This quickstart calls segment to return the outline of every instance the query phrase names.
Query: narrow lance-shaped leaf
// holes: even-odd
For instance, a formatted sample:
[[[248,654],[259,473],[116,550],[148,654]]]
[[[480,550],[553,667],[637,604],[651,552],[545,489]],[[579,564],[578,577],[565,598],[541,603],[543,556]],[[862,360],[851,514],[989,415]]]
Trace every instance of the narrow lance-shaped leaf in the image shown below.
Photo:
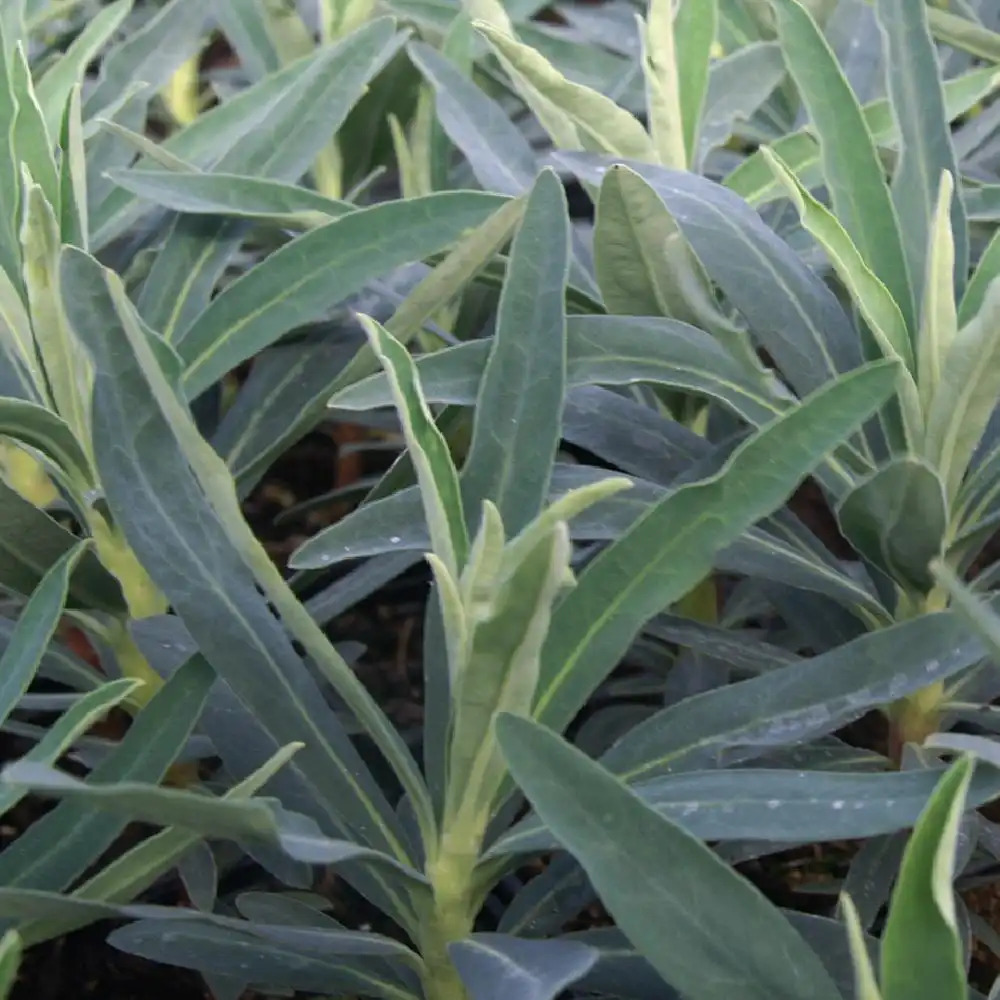
[[[371,344],[387,374],[415,469],[434,551],[453,576],[457,575],[467,558],[468,538],[458,475],[446,441],[436,425],[421,391],[413,360],[405,348],[383,327],[370,317],[360,316],[361,321]]]
[[[851,295],[872,331],[885,357],[902,360],[912,374],[916,369],[913,348],[902,312],[885,285],[871,269],[836,216],[801,184],[783,160],[771,148],[763,147],[760,151],[798,210],[802,224],[822,245],[838,275]]]
[[[718,26],[718,0],[683,0],[677,11],[674,28],[677,74],[684,139],[688,168],[696,163],[701,122],[709,84],[709,69]]]
[[[647,781],[658,775],[715,767],[721,761],[759,756],[767,748],[809,741],[836,731],[879,705],[893,702],[938,681],[945,681],[974,665],[984,656],[984,644],[951,612],[941,612],[878,628],[817,656],[687,698],[656,713],[636,725],[602,756],[602,763],[630,782]]]
[[[474,25],[486,38],[523,98],[561,149],[581,149],[599,151],[655,163],[657,158],[648,135],[636,118],[602,94],[567,79],[538,51],[485,23],[478,22]]]
[[[681,101],[682,80],[679,62],[679,49],[675,35],[675,17],[673,0],[650,0],[646,21],[639,19],[640,36],[642,47],[642,66],[645,79],[647,110],[651,138],[661,165],[677,169],[686,169],[690,163],[691,147],[688,141]],[[689,11],[697,5],[688,2]]]
[[[564,301],[570,250],[569,222],[562,186],[553,170],[542,172],[532,191],[511,250],[506,280],[500,297],[496,330],[479,388],[471,444],[461,477],[462,495],[468,517],[475,516],[485,498],[496,504],[506,531],[515,535],[538,514],[548,493],[550,476],[560,438],[561,415],[566,381],[566,321]]]
[[[856,331],[831,290],[786,242],[762,221],[758,213],[730,191],[696,174],[637,162],[624,164],[648,182],[672,213],[711,278],[748,323],[757,340],[801,397],[820,387],[840,372],[854,370],[862,361]],[[579,153],[558,153],[555,158],[587,183],[600,184],[606,173],[622,167],[610,158]]]
[[[197,792],[138,782],[84,782],[48,765],[21,760],[8,765],[2,772],[2,783],[26,788],[55,797],[92,803],[96,808],[163,826],[179,826],[205,835],[240,839],[273,841],[291,856],[312,864],[331,864],[360,859],[399,872],[419,890],[423,878],[389,856],[346,840],[329,838],[307,817],[285,811],[272,800],[213,797]]]
[[[62,119],[60,144],[62,152],[60,162],[60,231],[63,242],[86,249],[89,245],[89,216],[87,200],[87,178],[81,103],[81,88],[78,84],[72,88],[68,97]]]
[[[801,406],[774,420],[738,449],[718,474],[703,482],[681,488],[643,515],[620,540],[601,553],[586,569],[577,586],[557,608],[543,660],[542,680],[535,715],[557,730],[566,725],[617,663],[641,626],[657,612],[680,598],[711,570],[714,554],[736,540],[747,528],[785,502],[800,480],[839,442],[882,404],[894,387],[897,371],[895,363],[879,363],[846,376],[809,397]]]
[[[428,319],[455,299],[470,281],[487,266],[508,242],[511,235],[523,216],[526,202],[523,196],[506,202],[474,229],[466,231],[441,260],[408,294],[387,322],[386,327],[393,336],[403,344],[409,343]],[[336,384],[339,390],[376,368],[370,355],[363,348],[344,370]]]
[[[497,196],[467,192],[448,192],[406,201],[389,202],[348,214],[285,245],[221,292],[185,333],[177,346],[186,363],[185,386],[190,397],[195,398],[229,370],[270,344],[296,325],[312,320],[324,310],[358,291],[368,282],[401,265],[442,250],[469,228],[479,224],[502,204]]]
[[[669,985],[691,1000],[731,1000],[735,994],[747,1000],[839,1000],[840,995],[817,956],[762,893],[730,869],[716,854],[671,822],[657,815],[605,770],[551,732],[526,719],[505,715],[497,721],[498,736],[510,769],[545,824],[582,865],[600,897],[622,931]]]
[[[883,1000],[877,982],[870,954],[865,942],[865,934],[856,908],[850,896],[841,896],[841,905],[848,932],[850,950],[855,973],[854,979],[856,1000]]]
[[[887,67],[886,78],[893,113],[900,133],[900,155],[891,184],[892,199],[898,215],[901,236],[917,301],[926,300],[930,290],[924,286],[935,280],[928,259],[938,225],[935,221],[939,200],[938,185],[942,172],[958,177],[958,164],[948,125],[938,53],[928,25],[928,6],[924,0],[875,0],[875,11],[883,36]],[[953,295],[960,298],[964,289],[968,264],[968,233],[962,198],[955,198],[948,208],[954,251],[951,275]]]
[[[7,1000],[16,983],[22,955],[22,946],[20,936],[14,931],[7,931],[0,940],[0,999]]]
[[[214,678],[211,668],[201,658],[192,658],[172,676],[134,720],[130,728],[111,754],[90,773],[89,781],[110,783],[129,780],[160,782],[186,742],[196,722]],[[31,836],[20,838],[0,853],[0,880],[5,886],[60,891],[81,875],[113,842],[125,825],[125,821],[84,804],[64,803],[33,824]]]
[[[149,169],[112,170],[109,175],[124,189],[177,212],[196,214],[225,215],[267,219],[296,230],[314,228],[342,215],[358,210],[358,206],[326,197],[302,186],[238,174],[191,172]]]
[[[161,876],[169,871],[183,855],[203,839],[199,833],[175,827],[163,830],[114,858],[74,890],[73,898],[85,901],[92,900],[111,903],[126,903],[137,897]],[[259,768],[225,792],[223,798],[227,800],[246,800],[261,789],[288,761],[300,747],[294,744],[279,750]],[[86,924],[89,918],[86,914],[61,914],[32,921],[22,927],[25,939],[33,942],[58,937]]]
[[[941,775],[941,770],[878,771],[862,773],[826,770],[800,771],[788,766],[770,769],[751,767],[724,767],[662,776],[649,782],[629,783],[629,787],[645,804],[701,840],[727,843],[761,841],[776,845],[856,839],[893,833],[914,825]],[[488,849],[487,861],[511,854],[539,854],[559,845],[552,832],[537,817],[529,816]],[[969,807],[974,808],[995,799],[1000,792],[1000,773],[993,769],[980,775],[969,791]]]
[[[953,885],[956,845],[974,767],[973,759],[966,757],[959,760],[941,780],[916,826],[905,852],[899,876],[891,898],[881,951],[881,986],[884,1000],[961,1000],[967,995],[963,952],[956,916]]]
[[[38,351],[55,409],[66,422],[82,446],[89,451],[91,439],[90,419],[87,410],[92,374],[89,360],[70,330],[60,304],[58,259],[60,244],[59,225],[52,207],[41,188],[25,176],[26,205],[21,236],[24,259],[24,278],[31,310],[31,319]]]
[[[537,158],[528,141],[512,122],[502,107],[487,95],[442,54],[425,43],[414,41],[407,46],[408,56],[434,90],[438,120],[451,141],[465,156],[476,178],[484,189],[515,195],[529,188],[537,171],[536,164]]]
[[[771,142],[771,147],[789,166],[804,185],[811,189],[822,184],[823,178],[819,145],[811,128],[805,127]],[[949,122],[953,122],[994,91],[1000,80],[1000,75],[993,66],[975,70],[944,82],[945,116]],[[783,190],[759,154],[755,153],[747,158],[726,177],[724,184],[757,207],[783,196]],[[874,141],[879,147],[898,148],[899,134],[888,99],[880,99],[866,104],[862,109],[862,114]]]
[[[808,110],[819,139],[825,177],[835,212],[871,269],[889,289],[910,329],[915,329],[915,306],[896,213],[878,156],[859,105],[826,39],[805,7],[797,0],[771,0],[787,65]]]
[[[17,227],[21,212],[20,203],[20,173],[14,135],[14,125],[17,114],[17,104],[10,77],[10,44],[7,25],[0,18],[0,267],[9,282],[17,289],[21,283],[21,257],[17,239]]]
[[[42,738],[18,761],[53,766],[83,736],[113,709],[135,695],[142,681],[124,678],[102,684],[81,697],[55,721],[49,725]],[[15,807],[28,792],[23,789],[8,786],[0,788],[0,810],[7,812]]]
[[[339,45],[328,48],[288,90],[265,110],[255,128],[239,138],[212,166],[220,171],[288,181],[297,180],[340,127],[364,92],[367,84],[402,43],[390,18],[376,20]],[[225,218],[191,219],[182,217],[175,220],[158,253],[138,299],[140,314],[157,332],[183,345],[187,330],[212,302],[212,293],[232,254],[236,252],[245,234],[243,225]],[[283,140],[276,144],[271,137],[280,134]]]
[[[65,304],[77,334],[95,359],[94,417],[98,464],[112,512],[131,545],[183,619],[203,651],[280,746],[299,739],[307,744],[292,764],[310,790],[316,810],[333,829],[349,829],[363,840],[405,858],[407,854],[393,813],[336,717],[327,709],[285,630],[254,584],[257,580],[321,669],[336,676],[343,698],[385,745],[393,741],[386,721],[356,689],[357,679],[332,649],[298,621],[305,613],[297,603],[291,606],[283,582],[267,576],[274,567],[243,534],[249,533],[236,502],[232,481],[222,460],[197,433],[190,416],[164,376],[118,280],[90,257],[67,248],[62,259]],[[143,418],[124,417],[123,400],[146,400]],[[135,489],[140,487],[149,501],[134,503]],[[221,525],[223,515],[234,523]]]
[[[746,378],[741,365],[704,331],[674,320],[642,316],[586,316],[567,319],[567,386],[622,385],[643,381],[679,386],[715,398],[757,427],[793,404],[787,393],[770,386],[763,388]],[[424,355],[416,363],[427,400],[469,406],[474,405],[490,350],[489,341],[479,339]],[[365,410],[392,404],[386,377],[377,374],[348,387],[333,396],[331,406],[348,410]]]
[[[68,594],[70,576],[87,546],[83,543],[70,548],[48,571],[22,611],[11,639],[0,659],[0,722],[6,720],[30,685],[42,657],[59,623]]]
[[[949,501],[954,502],[973,456],[992,414],[1000,387],[1000,280],[993,280],[981,310],[974,319],[959,331],[942,360],[940,378],[929,405],[924,453],[930,463],[937,468],[944,482]]]
[[[926,253],[926,269],[923,300],[917,344],[917,376],[924,413],[928,415],[942,377],[942,370],[958,331],[958,325],[954,278],[955,248],[951,218],[952,203],[954,199],[954,178],[946,172],[941,175],[936,202],[928,235],[930,243]]]
[[[899,430],[885,411],[881,415],[888,439],[894,450],[906,451],[917,447],[923,440],[924,418],[914,374],[916,367],[911,340],[900,309],[884,285],[867,265],[848,234],[835,216],[806,190],[775,154],[765,147],[761,151],[786,188],[799,213],[803,226],[820,243],[841,280],[851,295],[874,338],[876,347],[883,357],[902,361],[898,391],[903,425]]]
[[[58,206],[59,200],[58,173],[54,153],[54,140],[56,133],[47,128],[36,98],[26,54],[20,42],[11,54],[10,71],[13,94],[17,104],[17,111],[14,123],[13,140],[21,169],[30,173],[51,205]]]
[[[51,136],[57,133],[65,105],[72,91],[81,81],[87,68],[107,42],[112,38],[132,9],[134,0],[115,0],[103,7],[87,21],[83,29],[70,45],[44,73],[35,86],[38,103],[47,129]]]
[[[686,322],[713,335],[744,370],[748,381],[762,384],[767,380],[748,332],[739,329],[721,312],[705,269],[667,207],[645,179],[625,166],[608,171],[603,180],[597,203],[594,248],[595,273],[607,309],[613,313],[641,316],[661,315]]]
[[[558,523],[529,550],[520,554],[520,564],[503,570],[486,608],[474,624],[467,666],[455,683],[453,697],[455,708],[449,754],[449,775],[445,814],[445,828],[454,822],[456,829],[468,829],[459,816],[483,829],[491,813],[492,802],[507,774],[491,729],[497,712],[506,711],[528,714],[538,681],[540,652],[550,623],[552,603],[567,583],[571,550],[566,523]]]

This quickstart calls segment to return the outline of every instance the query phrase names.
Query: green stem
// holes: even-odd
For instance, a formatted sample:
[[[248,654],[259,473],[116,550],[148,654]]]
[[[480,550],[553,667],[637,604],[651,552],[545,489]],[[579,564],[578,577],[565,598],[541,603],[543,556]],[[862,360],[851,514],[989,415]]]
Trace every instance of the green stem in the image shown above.
[[[425,933],[420,943],[425,965],[424,982],[426,996],[432,1000],[468,1000],[467,993],[448,952],[448,945],[466,938],[472,932],[477,905],[475,872],[482,836],[459,820],[453,829],[444,831],[435,854],[427,863],[426,873],[432,889],[433,911],[425,922]]]
[[[890,723],[889,756],[894,763],[900,763],[903,748],[906,743],[920,744],[939,727],[945,695],[944,681],[937,681],[903,698],[891,705],[887,713]],[[919,601],[901,601],[899,617],[903,619],[944,610],[948,603],[948,595],[944,589],[936,586]]]

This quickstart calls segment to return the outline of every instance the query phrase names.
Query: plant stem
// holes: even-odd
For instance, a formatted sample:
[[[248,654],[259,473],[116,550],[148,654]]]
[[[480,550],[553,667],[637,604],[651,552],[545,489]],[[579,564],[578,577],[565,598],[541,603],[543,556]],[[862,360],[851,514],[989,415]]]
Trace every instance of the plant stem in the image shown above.
[[[433,911],[426,921],[426,934],[421,942],[421,951],[425,964],[425,993],[429,1000],[468,1000],[467,993],[448,952],[448,944],[466,938],[472,932],[476,906],[476,888],[474,876],[482,836],[466,824],[458,822],[454,827],[443,832],[435,855],[427,862],[426,873],[432,887]]]
[[[890,706],[888,714],[890,724],[889,755],[894,764],[900,765],[903,748],[906,743],[922,744],[927,737],[937,730],[940,723],[942,705],[945,699],[944,681],[937,681],[901,699]],[[947,591],[940,587],[935,587],[920,601],[904,605],[904,618],[934,613],[946,609],[948,601]]]

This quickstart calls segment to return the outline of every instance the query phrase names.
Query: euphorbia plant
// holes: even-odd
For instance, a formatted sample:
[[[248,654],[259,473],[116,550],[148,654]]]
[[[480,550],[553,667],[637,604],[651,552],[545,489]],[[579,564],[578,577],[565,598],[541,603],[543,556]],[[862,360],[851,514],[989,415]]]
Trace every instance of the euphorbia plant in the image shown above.
[[[669,384],[706,393],[751,424],[788,405],[789,392],[802,394],[869,360],[892,357],[903,365],[895,399],[816,476],[843,534],[865,567],[845,588],[831,586],[837,559],[816,553],[813,539],[798,533],[815,578],[807,584],[797,570],[758,566],[768,579],[832,596],[856,617],[855,629],[880,627],[946,608],[948,596],[933,583],[928,564],[940,554],[959,572],[972,567],[995,528],[996,470],[993,412],[1000,380],[995,363],[998,259],[995,236],[970,264],[969,217],[991,224],[991,186],[963,178],[948,122],[962,86],[993,88],[992,71],[943,80],[932,33],[958,43],[954,23],[930,13],[922,0],[873,4],[882,35],[888,98],[862,108],[817,21],[799,0],[775,0],[770,6],[782,58],[809,122],[808,130],[766,144],[727,176],[725,184],[757,205],[787,196],[798,210],[802,226],[826,256],[827,285],[735,198],[683,168],[691,165],[691,137],[707,153],[713,134],[702,114],[704,73],[679,78],[674,41],[646,58],[651,136],[629,113],[593,91],[564,79],[540,54],[492,25],[480,25],[518,92],[551,135],[559,162],[587,184],[596,201],[595,278],[609,311],[684,319],[711,333],[743,383],[736,395],[732,378],[707,386],[680,368],[664,378]],[[939,727],[954,693],[937,682],[888,706],[893,756]],[[707,65],[715,3],[682,5],[673,26]],[[805,646],[822,650],[830,642],[801,620]],[[969,26],[968,42],[984,52],[995,36]],[[756,359],[762,347],[781,380],[770,379]],[[822,185],[829,194],[829,205],[810,192]],[[653,3],[650,17],[671,18]]]
[[[341,979],[327,969],[324,987],[307,968],[274,967],[275,980],[302,989],[337,989],[362,976],[379,995],[414,995],[413,973],[433,1000],[466,997],[470,976],[483,973],[475,958],[456,959],[454,948],[476,954],[475,922],[485,898],[521,847],[497,849],[514,791],[496,741],[493,721],[500,710],[531,713],[563,729],[616,664],[639,628],[658,609],[681,597],[705,575],[714,553],[784,501],[804,474],[887,397],[897,377],[893,362],[862,369],[779,416],[741,446],[718,473],[663,497],[573,581],[568,525],[628,484],[618,476],[585,476],[550,499],[567,369],[566,280],[569,250],[568,223],[560,184],[545,171],[532,189],[510,256],[495,336],[490,343],[469,453],[459,474],[421,392],[415,364],[398,340],[372,319],[363,322],[397,408],[418,484],[419,504],[442,626],[426,665],[428,689],[436,699],[424,729],[423,770],[288,589],[238,516],[231,479],[222,461],[198,435],[117,279],[78,249],[62,251],[61,274],[70,326],[93,360],[95,441],[111,508],[189,632],[275,744],[305,743],[287,750],[286,789],[315,822],[260,801],[244,804],[146,785],[80,784],[57,773],[22,765],[7,770],[7,781],[183,828],[256,840],[305,861],[343,863],[345,876],[400,926],[408,947],[378,936],[322,933],[312,944],[266,923],[207,916],[215,948],[167,950],[166,959],[223,974],[245,934],[282,937],[300,957],[319,947],[339,959]],[[395,809],[344,736],[338,718],[316,701],[300,660],[251,581],[255,582],[390,764],[404,794]],[[114,937],[119,947],[162,955],[151,930],[162,916],[152,911]],[[249,765],[255,750],[220,727],[211,738],[235,773]],[[137,397],[148,400],[136,433],[111,434]],[[184,921],[171,917],[171,943],[205,935],[195,914]],[[372,987],[372,951],[391,968],[394,986]],[[302,564],[331,562],[319,544],[299,554]],[[490,944],[518,961],[518,941],[501,939]],[[0,891],[0,902],[24,903],[24,895]],[[293,266],[278,253],[264,268]],[[135,504],[135,484],[150,492]]]

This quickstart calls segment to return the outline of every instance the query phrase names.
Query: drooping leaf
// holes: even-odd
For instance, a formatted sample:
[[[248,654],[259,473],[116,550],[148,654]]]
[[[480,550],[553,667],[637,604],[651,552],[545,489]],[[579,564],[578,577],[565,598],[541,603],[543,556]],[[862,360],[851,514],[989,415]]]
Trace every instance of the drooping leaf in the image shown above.
[[[327,221],[356,210],[356,206],[329,198],[302,186],[262,178],[222,172],[182,172],[148,169],[113,170],[109,175],[120,186],[136,195],[178,212],[213,215],[217,214],[286,221],[285,217],[299,216],[302,223]]]
[[[212,798],[200,793],[128,781],[101,783],[93,781],[86,783],[44,764],[22,760],[9,765],[3,770],[2,781],[6,784],[61,798],[86,802],[99,809],[163,826],[177,826],[209,836],[268,841],[276,844],[293,857],[311,864],[332,864],[361,859],[401,874],[419,887],[422,878],[388,856],[348,841],[326,837],[316,825],[301,815],[286,812],[271,802],[259,799]]]
[[[169,871],[189,851],[202,840],[199,833],[175,827],[162,830],[109,861],[74,890],[71,902],[85,904],[89,901],[121,905],[135,899],[161,876]],[[53,907],[56,912],[42,915],[23,925],[25,940],[34,941],[46,940],[66,934],[96,919],[102,919],[107,913],[95,915],[85,906]],[[278,751],[258,768],[225,792],[223,798],[236,801],[248,799],[276,776],[298,748],[294,745]],[[180,916],[185,911],[178,909],[167,911]]]
[[[19,761],[52,766],[83,736],[110,711],[135,694],[141,683],[137,680],[120,679],[102,684],[81,697],[49,725],[39,740]],[[0,789],[0,807],[6,812],[14,808],[27,794],[26,790],[3,785]]]
[[[179,920],[141,920],[114,931],[110,942],[122,950],[151,960],[195,969],[204,973],[232,973],[236,968],[254,983],[294,989],[311,993],[332,991],[395,1000],[414,1000],[421,995],[416,970],[417,956],[402,945],[385,936],[356,931],[287,927],[216,918],[211,922],[191,918]]]

